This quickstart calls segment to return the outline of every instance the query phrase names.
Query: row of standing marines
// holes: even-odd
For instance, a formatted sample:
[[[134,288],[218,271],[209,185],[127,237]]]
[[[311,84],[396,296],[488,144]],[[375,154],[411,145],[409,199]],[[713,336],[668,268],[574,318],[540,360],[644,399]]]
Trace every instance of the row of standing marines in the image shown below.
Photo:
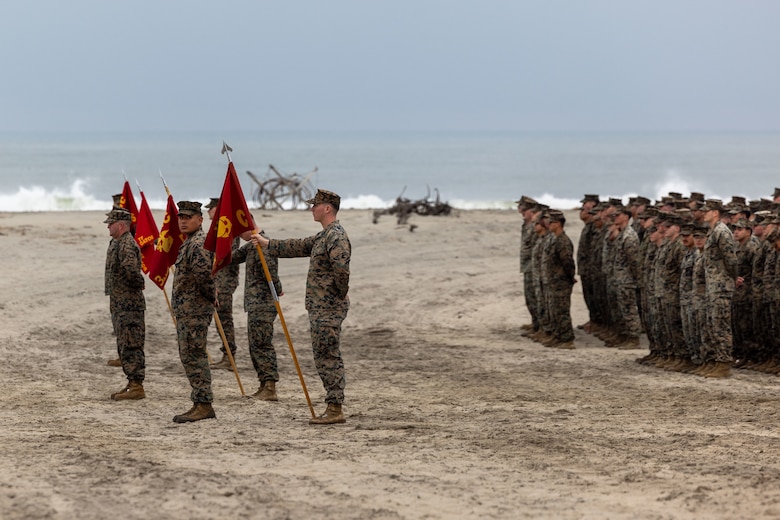
[[[588,194],[581,200],[580,215],[583,225],[575,258],[573,244],[563,230],[564,214],[523,195],[517,202],[523,223],[520,255],[525,301],[532,322],[522,326],[524,335],[550,348],[575,349],[570,307],[572,291],[578,272],[590,321],[578,327],[602,340],[607,346],[622,349],[640,348],[640,335],[646,333],[650,353],[636,361],[642,364],[713,378],[729,377],[733,367],[780,374],[780,251],[780,188],[776,188],[772,198],[749,201],[735,195],[728,203],[693,192],[688,198],[673,192],[654,203],[644,196],[631,197],[625,206],[621,199],[611,198],[602,201],[597,194]]]
[[[273,343],[273,323],[277,315],[274,297],[266,280],[257,247],[262,247],[276,295],[284,294],[278,275],[278,258],[309,257],[310,261],[306,284],[305,305],[309,318],[314,361],[325,390],[327,407],[324,413],[310,420],[310,424],[333,424],[346,422],[342,407],[346,382],[340,343],[341,326],[349,308],[348,297],[351,251],[348,235],[337,219],[341,197],[327,190],[319,190],[308,202],[315,222],[321,223],[322,231],[308,238],[279,240],[268,238],[263,231],[246,233],[240,237],[248,242],[241,247],[236,237],[230,266],[212,275],[213,253],[204,249],[203,215],[201,202],[183,201],[177,202],[179,228],[186,237],[179,250],[174,269],[171,304],[175,319],[179,355],[191,388],[192,409],[173,417],[174,422],[187,423],[216,417],[211,386],[211,369],[230,368],[224,345],[222,360],[210,365],[206,345],[208,331],[215,309],[222,324],[231,353],[235,354],[236,346],[232,315],[233,295],[238,285],[239,264],[246,264],[244,299],[250,357],[258,378],[259,388],[252,398],[277,402],[276,384],[279,380],[276,355]],[[131,213],[117,204],[115,199],[115,204],[105,220],[111,237],[106,259],[105,291],[110,298],[110,309],[117,345],[118,359],[109,361],[109,365],[121,366],[127,378],[127,385],[110,396],[114,401],[145,399],[143,384],[145,377],[145,301],[140,249],[133,237]],[[212,199],[206,206],[212,219],[219,199]]]

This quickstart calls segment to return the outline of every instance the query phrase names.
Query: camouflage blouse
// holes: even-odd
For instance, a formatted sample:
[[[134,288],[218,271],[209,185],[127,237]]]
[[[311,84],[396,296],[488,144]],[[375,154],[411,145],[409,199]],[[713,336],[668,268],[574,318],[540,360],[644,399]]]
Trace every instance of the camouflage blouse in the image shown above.
[[[349,289],[349,267],[351,255],[351,244],[346,232],[338,221],[334,221],[316,235],[302,239],[271,240],[268,247],[269,255],[281,258],[302,257],[310,257],[305,300],[305,307],[311,313],[322,315],[333,314],[345,316],[349,308],[349,299],[347,294]]]
[[[245,244],[233,253],[232,264],[236,265],[246,262],[244,297],[244,307],[246,312],[276,314],[276,309],[273,297],[264,272],[261,260],[257,251],[257,247],[254,243],[250,242]],[[278,275],[278,261],[276,257],[264,253],[269,272],[277,295],[282,294],[282,285]]]
[[[172,293],[172,305],[176,317],[212,315],[214,311],[213,303],[215,299],[215,282],[211,275],[212,263],[212,254],[203,248],[205,233],[200,229],[188,237],[180,247],[175,265]]]
[[[133,311],[145,310],[145,299],[143,293],[145,283],[141,268],[141,257],[140,250],[131,233],[127,232],[112,242],[107,259],[106,271],[107,275],[106,287],[110,297],[110,312]]]

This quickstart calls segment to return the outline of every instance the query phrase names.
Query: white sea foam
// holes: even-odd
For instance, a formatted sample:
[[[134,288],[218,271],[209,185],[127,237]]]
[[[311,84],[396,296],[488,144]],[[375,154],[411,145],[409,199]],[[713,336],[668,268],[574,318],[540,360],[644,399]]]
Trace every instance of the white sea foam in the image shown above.
[[[20,186],[15,193],[0,193],[0,211],[16,212],[35,211],[79,211],[98,210],[110,208],[110,202],[101,201],[85,192],[85,182],[77,179],[69,188],[48,190],[40,186]]]

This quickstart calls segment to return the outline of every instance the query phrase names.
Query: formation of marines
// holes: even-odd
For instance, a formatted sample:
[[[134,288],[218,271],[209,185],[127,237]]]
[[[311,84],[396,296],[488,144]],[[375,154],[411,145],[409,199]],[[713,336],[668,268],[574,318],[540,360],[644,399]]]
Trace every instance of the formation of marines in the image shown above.
[[[735,195],[728,203],[693,192],[687,197],[674,192],[653,203],[644,196],[632,197],[625,206],[621,199],[601,200],[597,194],[584,195],[579,215],[584,225],[578,242],[576,264],[590,321],[579,327],[603,341],[606,346],[622,349],[639,348],[641,333],[646,333],[650,353],[636,361],[642,364],[713,378],[729,377],[733,368],[751,369],[780,375],[780,284],[777,280],[780,258],[780,187],[770,199],[748,201]],[[524,334],[548,347],[573,348],[555,328],[565,307],[557,298],[565,294],[554,284],[544,263],[561,263],[560,257],[551,256],[548,239],[550,224],[559,213],[525,196],[516,202],[524,220],[520,253],[526,303],[533,322],[524,326]]]

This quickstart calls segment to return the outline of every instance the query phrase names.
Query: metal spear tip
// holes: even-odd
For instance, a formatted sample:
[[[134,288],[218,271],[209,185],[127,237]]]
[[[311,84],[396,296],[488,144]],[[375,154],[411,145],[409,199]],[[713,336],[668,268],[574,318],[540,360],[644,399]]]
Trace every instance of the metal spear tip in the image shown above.
[[[227,152],[232,152],[233,150],[223,139],[223,146],[221,152],[223,154],[225,154]]]

